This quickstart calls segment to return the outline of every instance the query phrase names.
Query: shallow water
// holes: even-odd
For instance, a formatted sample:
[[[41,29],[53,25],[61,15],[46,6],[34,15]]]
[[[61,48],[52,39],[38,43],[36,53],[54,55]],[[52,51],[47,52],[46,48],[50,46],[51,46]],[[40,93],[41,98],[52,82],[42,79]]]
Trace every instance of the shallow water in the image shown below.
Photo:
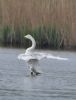
[[[25,50],[23,49],[14,49],[0,48],[0,100],[76,100],[76,53],[74,52],[50,51],[43,51],[46,52],[54,54],[52,55],[57,55],[62,57],[66,57],[70,59],[67,61],[63,61],[48,59],[50,60],[45,59],[41,60],[40,63],[39,69],[43,72],[40,76],[32,77],[29,74],[29,72],[25,62],[17,59],[18,54],[25,52]],[[41,50],[40,52],[42,52]]]

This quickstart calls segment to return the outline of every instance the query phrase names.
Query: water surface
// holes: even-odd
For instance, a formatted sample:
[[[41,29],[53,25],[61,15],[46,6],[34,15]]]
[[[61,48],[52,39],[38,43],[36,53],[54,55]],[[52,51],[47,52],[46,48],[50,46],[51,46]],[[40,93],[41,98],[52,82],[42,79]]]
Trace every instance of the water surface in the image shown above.
[[[39,51],[42,52],[46,52],[54,54],[52,55],[57,55],[62,57],[66,57],[69,58],[69,61],[62,61],[50,59],[44,59],[40,61],[40,65],[39,68],[43,73],[39,76],[33,77],[29,76],[29,72],[25,62],[17,59],[18,54],[19,54],[26,51],[23,49],[14,49],[0,48],[0,100],[76,100],[76,53],[74,52],[50,51]]]

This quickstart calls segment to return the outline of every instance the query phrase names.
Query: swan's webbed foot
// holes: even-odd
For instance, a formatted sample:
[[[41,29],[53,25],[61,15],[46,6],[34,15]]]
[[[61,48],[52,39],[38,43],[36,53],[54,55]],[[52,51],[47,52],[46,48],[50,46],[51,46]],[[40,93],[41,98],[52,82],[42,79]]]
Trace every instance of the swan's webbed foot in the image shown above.
[[[42,74],[39,72],[34,73],[37,75]]]
[[[34,76],[34,72],[31,72],[31,76]]]
[[[35,71],[37,72],[31,71],[31,76],[35,76],[40,74],[42,73]]]
[[[41,74],[41,73],[37,71],[34,67],[30,67],[30,72],[31,76],[35,76]]]

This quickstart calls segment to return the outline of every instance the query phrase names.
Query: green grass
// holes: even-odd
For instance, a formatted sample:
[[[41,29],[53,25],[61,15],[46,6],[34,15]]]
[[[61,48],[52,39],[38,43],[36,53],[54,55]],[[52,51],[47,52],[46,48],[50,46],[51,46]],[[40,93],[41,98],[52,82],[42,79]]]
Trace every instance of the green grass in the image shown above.
[[[31,41],[28,40],[23,37],[27,34],[30,34],[35,38],[37,46],[37,48],[50,48],[59,49],[63,47],[64,47],[62,40],[61,41],[62,37],[61,32],[56,29],[55,27],[50,25],[46,26],[44,25],[33,28],[28,28],[28,26],[24,25],[26,26],[24,26],[13,28],[9,26],[6,26],[0,27],[0,45],[3,46],[18,47],[25,47],[25,48],[31,45]]]

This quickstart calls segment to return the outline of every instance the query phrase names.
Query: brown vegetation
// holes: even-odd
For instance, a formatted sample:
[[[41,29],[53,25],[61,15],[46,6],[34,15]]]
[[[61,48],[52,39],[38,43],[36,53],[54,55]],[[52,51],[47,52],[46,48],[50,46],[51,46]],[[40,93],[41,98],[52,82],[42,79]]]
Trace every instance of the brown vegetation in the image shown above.
[[[22,25],[26,25],[30,27],[30,28],[34,28],[39,26],[40,25],[50,25],[54,26],[60,31],[62,35],[62,40],[64,37],[65,43],[64,41],[65,45],[72,46],[76,46],[76,32],[75,34],[76,30],[76,0],[0,0],[0,26],[8,25],[12,27],[13,28],[20,27]]]

